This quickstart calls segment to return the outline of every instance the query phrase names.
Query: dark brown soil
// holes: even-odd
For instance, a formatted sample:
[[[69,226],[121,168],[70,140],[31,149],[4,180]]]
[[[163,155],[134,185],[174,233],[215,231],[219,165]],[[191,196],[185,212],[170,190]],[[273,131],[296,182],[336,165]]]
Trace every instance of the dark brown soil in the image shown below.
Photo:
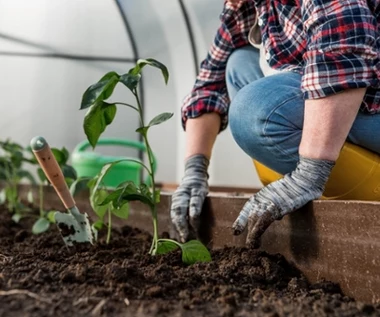
[[[341,294],[339,287],[331,283],[323,282],[312,285],[280,255],[270,255],[264,252],[252,251],[242,248],[228,248],[212,252],[213,262],[188,266],[182,265],[179,253],[153,257],[147,255],[150,244],[150,236],[138,230],[125,227],[120,231],[113,232],[112,243],[107,246],[103,241],[92,247],[82,245],[69,250],[64,245],[56,228],[45,234],[34,236],[30,233],[30,221],[23,219],[19,225],[12,222],[9,212],[0,209],[0,316],[200,316],[339,316],[380,316],[380,307],[357,302]]]

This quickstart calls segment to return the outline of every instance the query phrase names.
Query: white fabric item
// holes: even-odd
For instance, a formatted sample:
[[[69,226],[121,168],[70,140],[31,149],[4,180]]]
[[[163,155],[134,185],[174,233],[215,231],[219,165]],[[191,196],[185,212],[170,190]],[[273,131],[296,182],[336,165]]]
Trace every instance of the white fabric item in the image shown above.
[[[267,59],[268,56],[261,39],[260,27],[259,26],[260,20],[256,15],[256,20],[254,24],[249,33],[248,38],[251,45],[260,50],[260,67],[264,75],[264,76],[268,76],[280,73],[280,71],[274,69],[269,66]]]

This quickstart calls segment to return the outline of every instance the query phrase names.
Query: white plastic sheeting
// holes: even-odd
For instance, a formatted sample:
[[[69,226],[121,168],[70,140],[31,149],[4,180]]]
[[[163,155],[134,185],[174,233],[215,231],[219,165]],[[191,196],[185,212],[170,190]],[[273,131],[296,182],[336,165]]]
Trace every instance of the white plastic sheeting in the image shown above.
[[[0,139],[9,138],[26,145],[34,135],[44,135],[53,147],[67,147],[71,152],[77,143],[85,138],[81,124],[86,111],[79,111],[80,100],[85,89],[108,71],[113,70],[121,73],[126,71],[133,65],[123,60],[135,58],[132,45],[116,2],[112,0],[0,0],[0,69],[1,73],[0,88]],[[195,79],[194,57],[186,25],[179,1],[173,0],[119,0],[119,4],[129,23],[139,58],[154,57],[168,66],[170,74],[169,85],[165,86],[158,70],[150,69],[144,71],[144,102],[147,120],[162,111],[175,112],[174,118],[162,125],[155,127],[150,135],[153,148],[158,160],[157,181],[178,182],[182,178],[183,164],[184,134],[180,125],[180,106],[185,95],[190,91]],[[251,161],[238,147],[227,130],[218,137],[210,168],[210,184],[215,185],[244,186],[260,186]],[[219,23],[218,19],[223,5],[222,0],[186,0],[185,4],[195,36],[196,54],[200,60],[204,58]],[[119,108],[119,116],[104,135],[137,140],[136,129],[138,123],[136,115],[127,108]],[[133,99],[126,89],[118,87],[112,99],[132,103]],[[138,155],[133,152],[125,152],[129,155]]]

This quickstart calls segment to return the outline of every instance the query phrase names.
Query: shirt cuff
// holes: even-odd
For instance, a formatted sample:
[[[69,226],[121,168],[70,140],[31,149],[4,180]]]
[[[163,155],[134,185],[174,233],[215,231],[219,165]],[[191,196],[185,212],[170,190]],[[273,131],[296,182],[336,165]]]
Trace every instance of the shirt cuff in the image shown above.
[[[219,132],[223,131],[228,125],[228,107],[229,101],[227,96],[220,96],[212,95],[204,98],[195,97],[193,102],[185,102],[182,108],[182,126],[185,131],[187,119],[192,118],[196,118],[204,114],[209,113],[218,113],[221,118],[221,124]],[[189,100],[190,98],[186,98]]]
[[[316,99],[326,97],[330,95],[335,94],[347,89],[371,87],[379,87],[380,66],[377,57],[372,54],[357,54],[350,52],[340,53],[342,52],[326,52],[315,50],[305,53],[305,65],[301,88],[304,94],[305,99]]]

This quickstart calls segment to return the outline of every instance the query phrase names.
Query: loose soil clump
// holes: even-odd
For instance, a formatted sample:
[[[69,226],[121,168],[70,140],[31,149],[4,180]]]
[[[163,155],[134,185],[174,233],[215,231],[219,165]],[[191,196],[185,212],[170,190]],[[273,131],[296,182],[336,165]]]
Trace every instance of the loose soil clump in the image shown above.
[[[95,246],[79,245],[69,249],[64,245],[56,227],[46,233],[36,236],[30,233],[30,220],[24,218],[19,224],[13,223],[10,212],[0,209],[0,316],[150,316],[272,316],[380,316],[380,305],[376,306],[357,302],[343,295],[337,285],[327,282],[311,284],[279,254],[272,255],[261,251],[255,251],[244,248],[228,248],[212,251],[213,262],[187,266],[182,263],[180,253],[176,252],[166,255],[153,257],[148,255],[151,239],[150,235],[137,229],[126,227],[113,232],[111,243],[107,245],[102,238]]]

